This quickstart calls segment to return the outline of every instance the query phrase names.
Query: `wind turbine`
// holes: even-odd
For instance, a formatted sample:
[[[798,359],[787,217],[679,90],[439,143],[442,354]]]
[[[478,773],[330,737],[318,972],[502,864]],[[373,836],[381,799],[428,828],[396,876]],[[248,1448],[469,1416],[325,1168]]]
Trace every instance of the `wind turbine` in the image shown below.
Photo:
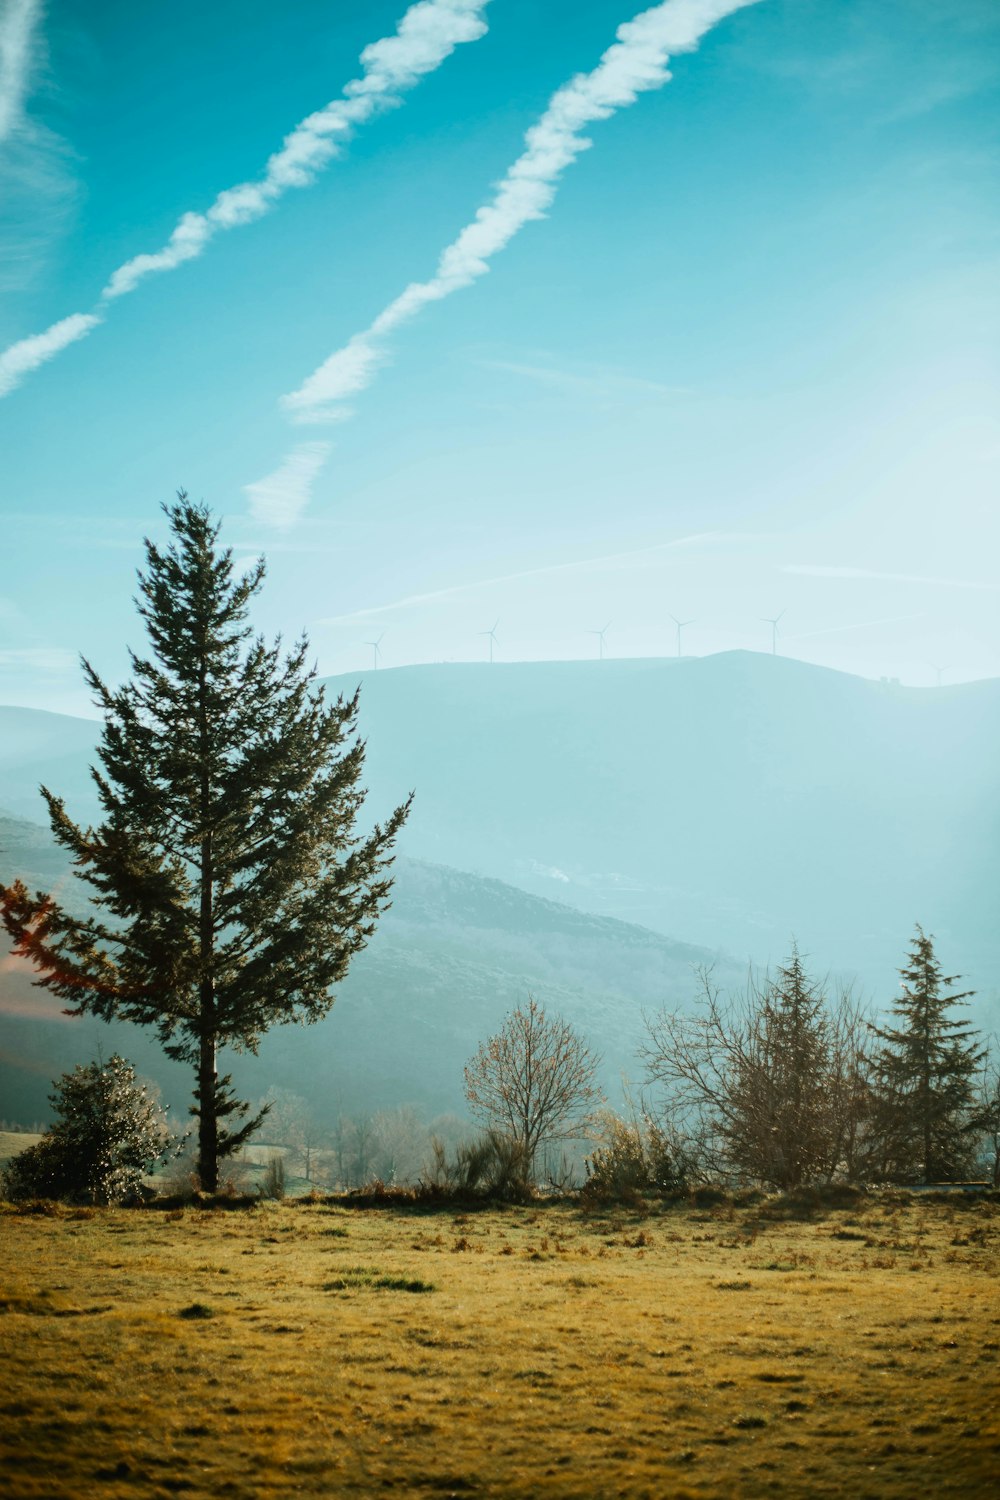
[[[677,657],[681,659],[682,653],[682,629],[694,622],[694,620],[680,620],[671,614],[670,617],[674,622],[677,628]]]
[[[601,629],[587,632],[598,637],[599,645],[599,660],[603,660],[605,652],[605,637],[610,625],[610,621]]]
[[[480,636],[488,637],[489,641],[489,662],[493,665],[494,657],[494,647],[497,643],[496,630],[499,623],[499,616],[491,629],[487,631],[479,632]]]
[[[772,655],[776,655],[777,627],[780,620],[787,611],[783,609],[778,616],[773,618],[767,617],[761,617],[763,623],[769,623],[772,627]]]
[[[373,670],[377,670],[380,656],[380,646],[381,642],[384,637],[384,631],[376,640],[363,643],[373,648]]]
[[[943,684],[943,680],[944,674],[951,669],[947,666],[939,666],[932,664],[928,664],[936,674],[936,685],[940,688]]]

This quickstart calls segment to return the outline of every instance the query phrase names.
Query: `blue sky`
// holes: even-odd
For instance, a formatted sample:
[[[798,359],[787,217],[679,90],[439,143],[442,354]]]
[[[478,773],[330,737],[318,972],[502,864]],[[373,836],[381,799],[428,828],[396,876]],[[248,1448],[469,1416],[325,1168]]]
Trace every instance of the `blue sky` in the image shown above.
[[[481,658],[495,618],[501,659],[586,657],[606,622],[609,655],[661,655],[675,651],[673,615],[690,620],[684,650],[767,649],[780,610],[780,650],[837,668],[928,685],[1000,673],[1000,507],[1000,336],[1000,14],[992,0],[761,0],[708,24],[697,49],[673,56],[670,77],[584,127],[590,142],[548,185],[550,201],[490,255],[485,273],[434,283],[441,255],[489,202],[562,85],[595,69],[633,10],[610,0],[439,0],[447,16],[420,20],[424,77],[395,80],[396,107],[355,112],[352,138],[301,187],[280,182],[257,218],[214,233],[198,255],[101,301],[116,270],[165,246],[182,214],[206,214],[221,191],[259,179],[293,127],[340,97],[367,45],[393,35],[407,7],[399,1],[136,5],[120,0],[0,0],[0,372],[18,370],[0,401],[0,701],[90,713],[75,662],[81,649],[113,680],[140,639],[131,603],[142,535],[162,532],[158,506],[182,486],[217,509],[239,557],[266,552],[271,574],[256,617],[267,631],[308,631],[323,673],[361,668],[380,634],[383,665]],[[350,349],[410,284],[432,282],[433,298],[377,345],[361,384],[335,372],[335,400],[295,402],[330,356]],[[88,332],[31,370],[16,351],[64,319],[101,317]],[[675,25],[726,0],[674,0]],[[466,29],[433,63],[441,25]]]

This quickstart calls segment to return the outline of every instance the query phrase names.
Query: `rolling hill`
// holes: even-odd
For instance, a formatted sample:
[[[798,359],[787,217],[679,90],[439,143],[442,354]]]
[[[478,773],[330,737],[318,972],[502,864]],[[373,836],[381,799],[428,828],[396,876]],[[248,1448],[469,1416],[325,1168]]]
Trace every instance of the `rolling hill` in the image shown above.
[[[683,1006],[693,996],[695,967],[712,963],[719,978],[736,983],[742,976],[727,958],[612,919],[586,914],[493,881],[402,857],[397,863],[393,903],[366,951],[358,957],[330,1015],[314,1028],[280,1027],[265,1037],[259,1057],[229,1056],[224,1064],[250,1099],[276,1086],[308,1096],[321,1118],[413,1103],[431,1114],[462,1109],[462,1068],[477,1046],[529,992],[577,1024],[603,1058],[606,1087],[615,1094],[622,1069],[637,1075],[636,1051],[643,1033],[642,1013],[666,1002]],[[63,1016],[57,1001],[32,986],[25,966],[0,960],[0,1116],[28,1124],[47,1115],[46,1099],[52,1077],[79,1062],[118,1049],[159,1084],[178,1117],[185,1112],[191,1087],[190,1070],[165,1059],[153,1038],[137,1028]],[[84,890],[67,873],[66,858],[43,829],[19,820],[0,818],[0,877],[20,876],[33,888],[58,888],[63,902],[79,904]]]

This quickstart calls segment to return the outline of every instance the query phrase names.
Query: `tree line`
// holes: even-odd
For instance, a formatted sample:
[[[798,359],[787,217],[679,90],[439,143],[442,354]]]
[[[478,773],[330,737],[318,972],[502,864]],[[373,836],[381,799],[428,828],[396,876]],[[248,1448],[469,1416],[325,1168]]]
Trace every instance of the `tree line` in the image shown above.
[[[749,979],[742,995],[723,994],[702,974],[700,1002],[693,1013],[664,1012],[649,1021],[643,1057],[648,1082],[657,1088],[679,1170],[692,1179],[755,1182],[783,1190],[833,1181],[926,1184],[966,1179],[989,1161],[993,1185],[1000,1185],[996,1140],[1000,1116],[998,1061],[961,1013],[971,993],[954,990],[957,977],[944,974],[931,937],[918,926],[901,970],[899,992],[881,1020],[846,989],[830,994],[808,975],[796,949],[774,975]]]
[[[530,996],[476,1052],[465,1069],[465,1098],[482,1131],[476,1139],[457,1115],[424,1123],[410,1105],[320,1124],[307,1099],[286,1090],[270,1089],[256,1111],[268,1124],[253,1168],[245,1151],[232,1164],[231,1186],[283,1197],[288,1164],[314,1189],[379,1191],[417,1183],[425,1192],[524,1199],[540,1184],[551,1192],[579,1185],[573,1162],[559,1148],[586,1141],[584,1194],[591,1199],[632,1198],[651,1193],[671,1195],[696,1186],[757,1186],[786,1191],[833,1183],[944,1184],[986,1172],[985,1184],[1000,1187],[1000,1059],[954,1011],[968,999],[941,970],[931,938],[918,928],[902,971],[899,995],[882,1026],[844,989],[830,997],[807,973],[797,950],[772,976],[751,977],[740,995],[722,995],[703,972],[699,1004],[690,1012],[663,1011],[647,1020],[643,1078],[656,1097],[625,1115],[610,1111],[596,1077],[600,1060],[576,1029]],[[197,1185],[184,1139],[172,1134],[153,1092],[122,1057],[114,1056],[63,1075],[51,1097],[58,1120],[38,1144],[12,1159],[0,1184],[9,1197],[69,1197],[104,1203],[142,1196],[144,1175],[174,1163],[159,1184],[169,1196]]]

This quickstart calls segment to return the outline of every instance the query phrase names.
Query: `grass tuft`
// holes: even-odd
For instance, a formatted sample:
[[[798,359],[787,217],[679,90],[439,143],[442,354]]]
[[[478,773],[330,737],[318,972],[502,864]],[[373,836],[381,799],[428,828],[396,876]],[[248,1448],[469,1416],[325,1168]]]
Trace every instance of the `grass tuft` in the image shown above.
[[[341,1275],[323,1284],[323,1291],[381,1290],[398,1291],[417,1294],[433,1292],[437,1289],[434,1284],[421,1279],[387,1274],[374,1268],[356,1267],[343,1271]]]

